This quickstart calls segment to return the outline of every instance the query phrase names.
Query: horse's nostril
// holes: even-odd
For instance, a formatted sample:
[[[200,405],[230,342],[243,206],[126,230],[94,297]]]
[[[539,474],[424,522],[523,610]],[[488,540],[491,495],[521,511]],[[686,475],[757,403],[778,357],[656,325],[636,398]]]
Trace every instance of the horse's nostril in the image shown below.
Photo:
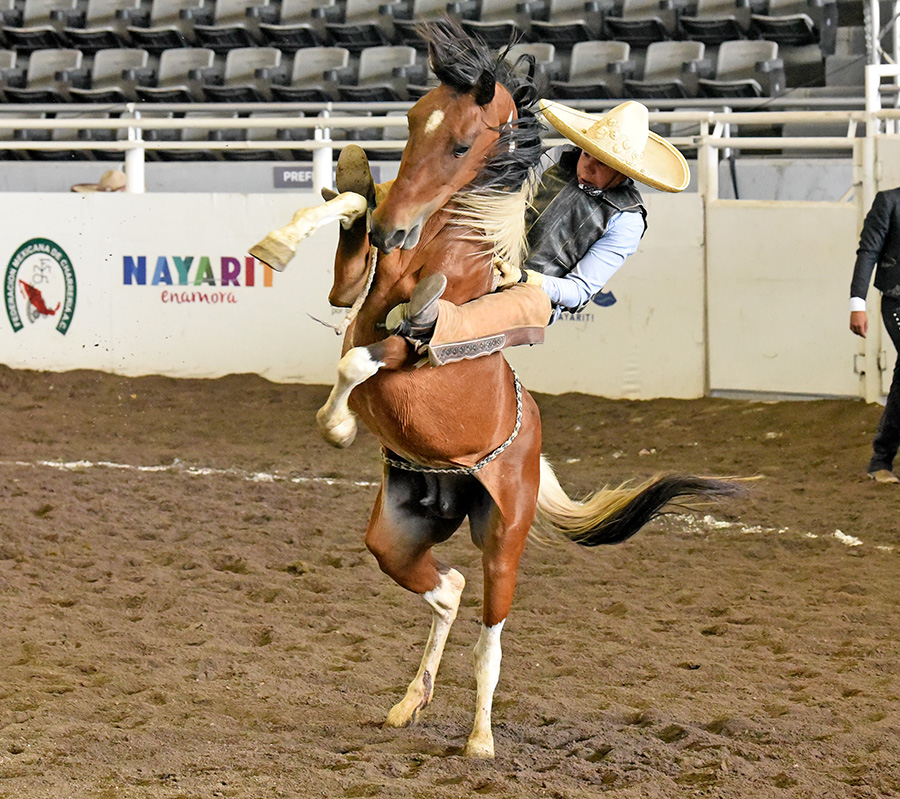
[[[406,237],[406,230],[387,230],[376,223],[373,223],[370,235],[372,243],[380,250],[385,253],[390,252],[402,244]]]

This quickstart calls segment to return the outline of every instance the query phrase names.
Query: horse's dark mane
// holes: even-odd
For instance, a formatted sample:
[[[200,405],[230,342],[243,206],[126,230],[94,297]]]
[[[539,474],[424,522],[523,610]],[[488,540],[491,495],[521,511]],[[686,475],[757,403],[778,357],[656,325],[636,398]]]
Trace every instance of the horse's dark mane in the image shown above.
[[[476,89],[482,81],[498,82],[510,92],[516,105],[518,120],[500,126],[500,137],[482,172],[470,188],[478,190],[491,189],[519,190],[542,155],[540,134],[542,126],[535,116],[533,109],[539,94],[532,67],[525,72],[512,68],[505,58],[507,50],[496,54],[483,41],[470,37],[453,19],[445,18],[435,22],[423,24],[420,28],[421,35],[428,41],[432,69],[439,80],[460,93],[468,93]]]

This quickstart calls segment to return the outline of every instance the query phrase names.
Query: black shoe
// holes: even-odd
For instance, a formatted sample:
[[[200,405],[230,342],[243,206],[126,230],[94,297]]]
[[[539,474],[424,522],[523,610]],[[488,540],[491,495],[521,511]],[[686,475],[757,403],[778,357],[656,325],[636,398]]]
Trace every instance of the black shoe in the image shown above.
[[[375,207],[375,186],[365,151],[357,145],[350,144],[345,146],[340,152],[336,167],[335,180],[336,187],[339,193],[350,192],[355,192],[365,197],[371,209]]]
[[[408,303],[403,303],[397,306],[387,315],[386,326],[391,333],[403,336],[426,344],[430,339],[437,321],[439,309],[437,301],[445,291],[447,283],[445,275],[437,273],[426,277],[415,286]]]

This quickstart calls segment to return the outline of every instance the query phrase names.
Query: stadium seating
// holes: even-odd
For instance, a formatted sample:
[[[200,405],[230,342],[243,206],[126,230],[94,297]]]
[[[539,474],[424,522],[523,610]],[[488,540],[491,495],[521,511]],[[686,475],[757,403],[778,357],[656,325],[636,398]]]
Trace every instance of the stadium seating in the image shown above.
[[[135,88],[139,99],[149,102],[186,102],[203,100],[203,85],[212,82],[218,73],[215,63],[215,53],[209,48],[172,48],[164,51],[160,57],[158,74],[155,86],[140,85]]]
[[[146,25],[141,21],[127,27],[127,32],[133,44],[158,56],[166,49],[190,46],[196,41],[192,22],[203,10],[203,0],[152,0],[150,14]]]
[[[26,0],[20,12],[16,7],[4,12],[2,33],[6,46],[22,54],[44,49],[58,49],[66,47],[66,40],[62,32],[67,25],[75,24],[82,18],[78,8],[78,0]]]
[[[33,52],[28,60],[28,66],[22,82],[17,74],[14,82],[9,80],[4,88],[6,101],[16,103],[49,103],[66,102],[69,98],[68,88],[73,85],[84,85],[87,81],[87,74],[82,68],[83,55],[80,50],[64,49],[49,49]]]
[[[271,89],[274,100],[286,102],[328,102],[337,98],[337,85],[352,83],[355,77],[355,71],[350,65],[350,54],[347,49],[336,47],[315,47],[296,51],[289,82],[286,86],[273,85]]]
[[[835,0],[768,0],[767,14],[751,14],[751,23],[758,37],[775,42],[782,46],[800,46],[816,44],[820,46],[825,54],[834,54],[837,28],[837,4]]]
[[[260,127],[250,127],[239,132],[240,140],[251,142],[295,141],[299,144],[312,138],[314,133],[309,129],[295,128],[279,128],[274,123],[270,126]],[[223,158],[228,161],[262,161],[285,160],[309,160],[311,153],[300,149],[253,149],[235,148],[222,151]],[[285,115],[265,112],[253,112],[247,117],[252,120],[258,120]],[[302,117],[303,113],[291,112],[292,117]]]
[[[73,102],[121,103],[137,100],[136,87],[140,76],[149,76],[149,52],[141,49],[115,48],[100,51],[94,56],[88,85],[84,87],[70,87],[69,93]]]
[[[84,26],[68,26],[63,29],[62,34],[68,46],[79,49],[86,54],[92,54],[107,48],[119,48],[129,44],[127,26],[141,17],[140,0],[88,0]]]
[[[550,81],[550,90],[554,98],[562,100],[585,99],[607,99],[621,96],[623,78],[632,76],[635,68],[634,62],[629,61],[630,47],[626,42],[599,41],[579,42],[572,47],[568,81]]]
[[[633,48],[646,47],[653,42],[671,39],[675,37],[677,29],[677,12],[680,0],[623,0],[620,15],[607,15],[604,22],[608,38],[626,42]]]
[[[343,47],[354,53],[359,53],[369,47],[388,45],[390,41],[388,23],[385,17],[389,16],[387,10],[382,8],[384,0],[346,0],[338,9],[342,9],[339,20],[333,21],[327,17],[331,7],[324,6],[322,10],[316,9],[313,14],[317,18],[324,18],[324,26],[329,40],[333,45]]]
[[[784,87],[784,65],[782,60],[778,58],[778,47],[777,43],[755,40],[735,40],[726,42],[721,45],[717,56],[714,79],[699,79],[698,84],[701,95],[712,97],[752,97],[771,96],[781,91]]]
[[[300,49],[325,44],[324,20],[328,18],[327,13],[330,9],[332,18],[337,19],[339,8],[333,1],[327,6],[320,0],[282,0],[279,20],[275,22],[260,22],[258,26],[259,32],[266,46],[276,47],[286,54],[292,54]],[[313,16],[313,9],[324,9],[319,17]]]
[[[262,44],[263,39],[259,29],[260,22],[275,22],[278,17],[278,9],[267,0],[216,0],[214,20],[209,24],[202,22],[195,22],[194,29],[197,46],[209,48],[218,53],[225,53],[232,49],[256,46]]]
[[[708,68],[703,64],[704,44],[700,42],[690,41],[653,42],[647,49],[644,71],[642,80],[624,80],[624,95],[638,99],[679,99],[698,96],[698,79],[702,76],[711,75],[711,64]]]
[[[282,53],[279,49],[258,47],[235,48],[227,53],[225,62],[224,73],[221,84],[214,81],[205,83],[203,87],[204,99],[210,102],[264,102],[272,99],[272,82],[286,83],[287,77],[281,66]]]
[[[482,40],[495,49],[499,49],[521,38],[528,30],[530,21],[527,12],[527,5],[514,0],[481,0],[477,19],[461,19],[461,25],[466,32]]]
[[[680,15],[679,20],[679,27],[683,38],[703,43],[710,46],[717,46],[726,41],[746,38],[749,32],[751,11],[750,0],[697,0],[696,8],[691,15]]]
[[[510,46],[506,52],[506,60],[514,66],[516,70],[527,71],[532,60],[535,66],[535,74],[545,76],[548,80],[559,79],[562,69],[560,61],[556,59],[556,54],[554,45],[542,42],[534,42],[532,43],[520,43]]]
[[[583,0],[532,0],[528,4],[530,17],[530,38],[534,41],[547,42],[558,48],[571,50],[578,43],[602,38],[603,24],[603,4],[597,0],[590,2]]]
[[[425,79],[425,68],[416,64],[416,51],[413,47],[403,46],[381,46],[367,48],[360,54],[358,78],[355,85],[340,84],[336,87],[339,100],[374,102],[397,101],[407,98],[406,86],[410,81],[422,83]]]

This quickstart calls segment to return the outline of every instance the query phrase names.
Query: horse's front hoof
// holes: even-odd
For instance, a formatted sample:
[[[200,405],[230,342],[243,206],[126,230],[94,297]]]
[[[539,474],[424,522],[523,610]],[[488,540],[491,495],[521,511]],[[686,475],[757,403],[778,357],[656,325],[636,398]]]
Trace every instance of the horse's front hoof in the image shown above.
[[[330,419],[325,409],[320,409],[316,416],[318,425],[323,438],[334,447],[343,449],[349,447],[355,439],[358,427],[355,417],[348,413],[344,418],[337,421]]]
[[[492,736],[487,738],[477,737],[479,738],[472,737],[468,740],[462,754],[466,757],[485,759],[492,759],[495,757],[493,740]]]
[[[279,272],[284,270],[288,263],[297,252],[271,234],[249,250],[249,254],[266,265]]]

